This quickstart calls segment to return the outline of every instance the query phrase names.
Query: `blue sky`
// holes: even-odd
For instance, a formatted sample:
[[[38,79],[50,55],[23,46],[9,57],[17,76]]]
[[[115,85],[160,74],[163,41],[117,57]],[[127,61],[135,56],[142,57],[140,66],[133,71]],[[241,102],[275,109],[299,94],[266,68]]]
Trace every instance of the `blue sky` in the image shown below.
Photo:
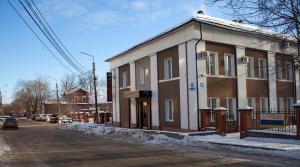
[[[106,73],[109,69],[109,64],[104,62],[108,58],[146,39],[186,20],[190,18],[200,9],[204,10],[207,15],[223,18],[228,18],[229,16],[222,13],[218,5],[210,6],[203,0],[33,0],[37,5],[63,43],[77,60],[86,68],[91,69],[92,59],[79,53],[82,51],[95,55],[97,70],[97,75],[104,78]],[[66,73],[70,73],[53,57],[49,53],[35,37],[10,7],[6,0],[0,0],[0,47],[1,51],[0,56],[0,87],[6,84],[9,85],[2,89],[5,103],[10,102],[16,86],[16,82],[20,79],[34,79],[40,76],[44,77],[49,75],[58,79],[62,78]],[[21,7],[16,0],[10,0],[16,5],[18,9],[36,31],[40,33]],[[53,89],[55,82],[49,80]]]

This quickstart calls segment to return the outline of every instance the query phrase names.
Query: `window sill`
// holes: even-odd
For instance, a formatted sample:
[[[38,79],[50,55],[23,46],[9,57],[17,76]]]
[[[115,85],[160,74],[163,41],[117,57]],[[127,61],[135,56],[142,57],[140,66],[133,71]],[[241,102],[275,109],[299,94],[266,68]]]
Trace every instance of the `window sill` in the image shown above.
[[[245,78],[248,80],[260,80],[267,81],[269,79],[265,78]]]
[[[277,80],[275,81],[284,82],[295,82],[292,80],[287,80],[279,79],[281,80]]]
[[[222,75],[213,75],[207,74],[207,77],[214,78],[238,78],[236,76],[232,76]]]
[[[177,80],[180,78],[178,77],[173,77],[175,78],[167,79],[159,80],[159,83],[164,82],[172,81]]]
[[[129,86],[125,87],[121,87],[120,89],[122,90],[123,89],[127,89],[131,87]]]

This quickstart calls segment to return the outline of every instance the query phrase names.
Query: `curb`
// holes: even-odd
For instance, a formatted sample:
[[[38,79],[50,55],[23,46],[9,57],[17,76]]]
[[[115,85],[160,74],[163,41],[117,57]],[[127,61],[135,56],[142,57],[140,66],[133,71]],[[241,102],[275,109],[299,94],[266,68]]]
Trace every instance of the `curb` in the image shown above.
[[[207,142],[210,144],[218,145],[227,146],[231,146],[244,148],[257,149],[265,150],[278,151],[286,151],[288,150],[277,148],[269,148],[265,147],[253,146],[244,145],[232,144],[223,143],[213,142]]]

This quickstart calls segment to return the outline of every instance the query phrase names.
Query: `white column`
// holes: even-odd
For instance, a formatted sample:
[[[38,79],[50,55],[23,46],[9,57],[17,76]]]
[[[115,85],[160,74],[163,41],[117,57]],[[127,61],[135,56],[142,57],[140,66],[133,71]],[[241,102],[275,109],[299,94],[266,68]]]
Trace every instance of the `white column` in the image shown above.
[[[157,57],[156,53],[152,55],[150,55],[150,67],[151,73],[150,71],[151,79],[151,87],[152,93],[151,106],[152,122],[152,126],[159,126],[159,114],[158,97],[158,75],[157,68],[158,70],[157,61]]]
[[[269,109],[272,110],[276,110],[277,108],[277,96],[276,81],[275,58],[275,52],[271,51],[268,51],[268,70],[269,92]]]
[[[116,70],[114,69],[112,69],[112,103],[113,107],[112,105],[113,109],[113,122],[116,122],[117,118],[116,120]]]
[[[136,75],[135,70],[136,72],[135,66],[135,62],[131,62],[129,63],[130,65],[130,89],[131,91],[135,91],[136,89]],[[136,100],[134,99],[130,99],[130,111],[131,117],[130,121],[131,119],[131,124],[136,124],[137,120],[136,122]]]
[[[192,40],[187,42],[187,62],[188,82],[188,94],[189,102],[188,100],[189,116],[189,128],[194,130],[198,130],[198,117],[197,98],[197,92],[196,65],[195,45],[197,41],[196,40]]]
[[[238,101],[238,109],[242,109],[248,106],[247,95],[246,83],[247,71],[247,64],[242,62],[242,57],[246,56],[245,55],[245,47],[240,46],[236,46],[236,59],[237,83]]]
[[[188,97],[187,90],[188,92],[187,85],[187,69],[186,50],[186,43],[183,43],[179,45],[178,44],[179,62],[179,69],[180,87],[180,113],[181,125],[181,129],[187,129],[189,128],[188,117],[188,106],[187,95]]]
[[[206,63],[206,59],[197,59],[197,63],[198,83],[198,97],[199,109],[205,109],[209,106],[207,106],[208,102],[207,91],[207,85],[206,70],[207,68]],[[205,51],[205,41],[200,41],[197,45],[197,53],[200,53],[201,51]]]
[[[295,69],[295,75],[296,89],[296,99],[297,103],[300,102],[300,74],[299,69]]]
[[[120,90],[119,83],[119,68],[117,68],[115,69],[115,73],[116,83],[115,81],[116,89],[115,88],[116,92],[115,90],[116,96],[116,104],[115,119],[116,119],[115,121],[119,123],[120,123],[120,101],[119,97],[120,99],[119,92],[119,88]]]

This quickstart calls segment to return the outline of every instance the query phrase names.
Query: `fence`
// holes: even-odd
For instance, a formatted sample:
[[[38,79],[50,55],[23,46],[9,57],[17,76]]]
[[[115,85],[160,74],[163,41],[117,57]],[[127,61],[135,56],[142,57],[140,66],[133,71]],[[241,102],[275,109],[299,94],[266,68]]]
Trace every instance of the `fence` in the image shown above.
[[[237,111],[236,114],[231,113],[227,112],[225,112],[225,119],[226,133],[231,133],[240,131],[239,130],[239,121],[238,123],[239,118],[238,118],[239,116]],[[210,128],[215,128],[215,111],[211,110],[211,112],[209,114],[209,124],[208,124]]]
[[[279,133],[292,134],[296,133],[296,115],[295,111],[262,111],[264,112],[258,111],[253,111],[252,114],[251,130],[259,130],[272,133]]]

